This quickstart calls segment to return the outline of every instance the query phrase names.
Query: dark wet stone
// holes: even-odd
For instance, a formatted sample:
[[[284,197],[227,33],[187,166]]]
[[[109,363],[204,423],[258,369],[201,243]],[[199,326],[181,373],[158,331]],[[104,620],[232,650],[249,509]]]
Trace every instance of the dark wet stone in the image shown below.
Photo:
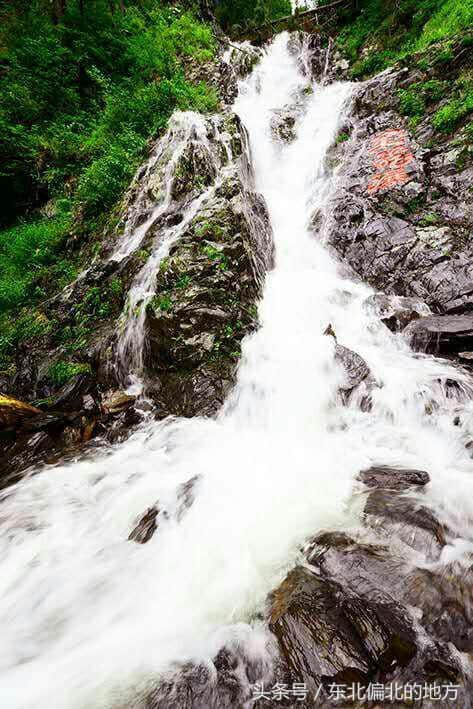
[[[341,345],[337,344],[335,350],[335,360],[342,366],[346,373],[346,381],[341,387],[342,391],[348,393],[368,378],[370,371],[368,366],[361,356],[355,352]]]
[[[456,354],[469,348],[473,347],[473,315],[441,315],[422,318],[411,323],[404,332],[414,350],[424,352],[446,354]]]
[[[418,470],[397,468],[388,466],[374,466],[359,473],[358,479],[368,487],[381,488],[387,488],[397,490],[405,490],[412,486],[424,486],[430,481],[430,477],[428,473],[424,471]]]
[[[409,663],[417,651],[414,632],[408,622],[402,623],[388,606],[381,608],[351,592],[347,592],[338,582],[316,575],[302,567],[296,567],[271,597],[270,628],[276,637],[290,677],[294,681],[305,682],[312,693],[321,684],[360,682],[366,684],[376,675]]]
[[[318,568],[321,575],[339,581],[347,590],[351,589],[360,595],[373,594],[379,602],[383,598],[388,604],[396,589],[409,569],[406,562],[393,554],[387,546],[380,544],[370,544],[357,541],[345,533],[335,532],[325,532],[318,535],[311,540],[306,550],[306,556],[309,563]]]
[[[78,374],[69,381],[57,392],[38,404],[39,408],[48,410],[71,411],[76,411],[81,409],[83,405],[83,397],[90,396],[89,392],[93,389],[93,380],[90,374]],[[94,404],[93,409],[98,408],[93,398]]]
[[[436,569],[413,569],[404,580],[403,588],[405,602],[419,609],[421,613],[421,623],[426,629],[430,636],[445,642],[451,642],[459,651],[472,653],[473,649],[473,567],[454,562]]]
[[[153,507],[148,509],[131,532],[128,538],[129,540],[134,541],[140,544],[144,544],[148,542],[154,534],[158,526],[157,519],[160,510],[157,507]]]
[[[444,527],[436,518],[432,511],[414,499],[397,494],[386,490],[376,489],[369,494],[364,510],[365,515],[371,518],[370,524],[382,529],[387,533],[397,536],[414,549],[425,553],[427,557],[435,559],[439,557],[441,550],[446,543],[446,531]]]
[[[243,648],[222,648],[214,659],[206,665],[188,664],[175,668],[174,672],[161,678],[154,689],[149,692],[144,704],[145,709],[234,709],[252,704],[253,689],[257,683],[262,683],[269,678],[262,662],[245,656]]]
[[[158,383],[152,395],[163,415],[172,414],[181,416],[212,415],[220,408],[235,380],[235,372],[243,337],[257,327],[255,303],[261,295],[265,273],[272,263],[272,239],[266,206],[259,196],[246,188],[241,172],[242,166],[234,165],[234,171],[202,206],[200,211],[171,250],[168,258],[156,274],[156,296],[147,307],[147,325],[149,341],[146,363],[150,380]]]

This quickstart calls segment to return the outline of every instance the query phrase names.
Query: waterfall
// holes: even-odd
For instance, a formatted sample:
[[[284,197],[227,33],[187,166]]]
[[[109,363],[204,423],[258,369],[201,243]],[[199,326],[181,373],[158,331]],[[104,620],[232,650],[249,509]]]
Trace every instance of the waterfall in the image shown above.
[[[187,662],[209,663],[222,646],[235,645],[260,663],[261,677],[271,664],[272,644],[261,617],[267,596],[299,558],[301,543],[320,529],[356,529],[360,524],[360,507],[352,491],[357,472],[373,463],[400,464],[430,471],[432,481],[424,500],[444,518],[456,519],[459,538],[472,515],[471,465],[457,429],[450,424],[459,401],[449,399],[441,383],[449,378],[465,385],[462,374],[442,361],[412,354],[402,337],[391,334],[363,305],[372,290],[345,277],[323,243],[330,224],[330,202],[339,178],[327,158],[348,113],[354,88],[345,82],[312,87],[296,125],[296,141],[284,146],[273,139],[269,124],[275,111],[297,101],[307,85],[283,33],[275,39],[250,77],[242,82],[235,109],[249,132],[257,186],[266,199],[273,227],[276,252],[275,268],[267,277],[259,312],[260,329],[244,341],[237,385],[217,418],[146,421],[126,442],[90,452],[87,456],[42,471],[4,492],[0,507],[0,626],[0,706],[4,709],[81,709],[141,706],[136,700],[162,672],[167,674]],[[138,274],[130,291],[128,315],[121,341],[121,355],[129,372],[141,378],[142,312],[152,292],[151,274],[207,194],[204,189],[187,203],[183,222],[157,235],[149,260]],[[330,322],[341,342],[364,357],[375,380],[371,412],[364,412],[354,403],[343,408],[336,393],[345,375],[334,359],[334,340],[322,334]],[[155,534],[145,546],[129,542],[127,536],[141,514],[154,503],[164,512]],[[138,246],[143,233],[130,231],[116,255],[117,260]],[[183,514],[181,493],[184,485],[192,484],[194,502]],[[311,226],[314,213],[325,215],[318,230]],[[437,402],[431,416],[425,417],[425,401]]]

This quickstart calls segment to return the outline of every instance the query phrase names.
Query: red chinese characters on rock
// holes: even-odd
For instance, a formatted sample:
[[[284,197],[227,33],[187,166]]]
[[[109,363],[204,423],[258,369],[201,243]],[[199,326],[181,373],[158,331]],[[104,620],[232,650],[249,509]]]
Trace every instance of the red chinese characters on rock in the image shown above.
[[[396,129],[389,129],[376,134],[371,140],[369,151],[372,156],[373,165],[377,171],[371,178],[367,187],[369,194],[405,184],[410,178],[407,170],[408,166],[414,163],[414,156],[410,149],[406,130]]]

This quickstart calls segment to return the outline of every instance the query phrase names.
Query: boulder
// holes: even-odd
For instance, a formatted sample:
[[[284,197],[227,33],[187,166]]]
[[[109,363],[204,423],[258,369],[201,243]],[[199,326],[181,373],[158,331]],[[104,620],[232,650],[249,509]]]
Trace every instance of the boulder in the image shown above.
[[[364,303],[365,307],[370,311],[374,312],[387,327],[393,332],[400,332],[413,321],[423,317],[431,315],[431,310],[424,302],[417,298],[382,294],[378,293],[369,297]]]
[[[20,426],[27,420],[40,415],[42,412],[37,408],[27,403],[5,395],[0,395],[0,430],[7,428]]]
[[[420,621],[430,636],[447,643],[452,643],[459,651],[471,653],[473,649],[473,571],[471,567],[458,562],[452,562],[439,568],[428,569],[414,568],[403,580],[403,597],[405,602],[418,609],[421,614]]]
[[[340,389],[348,395],[356,387],[368,378],[370,374],[369,367],[360,355],[353,351],[337,343],[335,350],[335,359],[343,368],[346,374],[346,380]]]
[[[409,620],[403,621],[387,606],[382,608],[375,603],[362,598],[333,580],[318,576],[300,565],[290,572],[278,589],[272,594],[269,627],[275,635],[290,678],[292,682],[305,682],[310,692],[315,693],[320,684],[327,686],[333,683],[350,684],[358,682],[365,684],[380,674],[407,664],[417,652],[415,633]]]
[[[446,529],[437,519],[431,510],[415,499],[399,495],[387,490],[375,489],[369,495],[364,510],[367,523],[391,537],[395,535],[410,547],[425,554],[428,559],[438,559],[442,549],[446,544]]]
[[[473,346],[473,315],[434,315],[418,319],[407,326],[404,332],[410,343],[412,348],[418,351],[436,354],[444,354],[448,355],[457,354]]]
[[[413,486],[424,486],[430,481],[430,477],[428,473],[420,470],[399,468],[387,466],[374,466],[360,472],[358,478],[362,482],[368,487],[398,490],[405,490]]]
[[[347,534],[339,532],[324,532],[319,534],[310,541],[305,551],[308,563],[317,568],[321,575],[338,581],[347,590],[351,589],[362,596],[369,598],[383,599],[388,604],[395,598],[402,597],[398,590],[410,568],[406,561],[393,553],[389,546],[381,544],[367,543],[354,538]]]

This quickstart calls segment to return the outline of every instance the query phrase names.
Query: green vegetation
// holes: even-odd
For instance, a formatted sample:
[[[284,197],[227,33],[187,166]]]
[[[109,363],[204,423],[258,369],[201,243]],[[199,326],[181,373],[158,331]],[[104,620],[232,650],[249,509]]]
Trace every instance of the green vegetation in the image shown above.
[[[186,0],[180,5],[154,0],[58,0],[52,3],[47,0],[14,0],[0,12],[0,183],[3,207],[0,217],[0,364],[4,366],[14,347],[31,333],[22,323],[23,316],[35,323],[35,305],[73,280],[91,251],[80,251],[84,245],[101,249],[97,239],[145,153],[149,140],[165,130],[169,116],[177,108],[212,112],[217,106],[217,94],[204,83],[190,83],[186,78],[186,67],[211,60],[217,48],[210,27],[198,21],[188,9],[197,4]],[[76,341],[84,342],[84,333],[94,318],[104,317],[114,309],[114,295],[103,289],[97,293],[87,293],[76,314]],[[83,335],[77,340],[79,326]]]
[[[62,386],[74,377],[80,374],[88,373],[90,372],[90,368],[89,364],[62,361],[58,361],[49,368],[48,372],[48,376],[55,385],[59,387]]]
[[[339,48],[354,62],[353,71],[354,78],[365,76],[382,70],[400,59],[426,49],[436,42],[448,39],[473,27],[473,0],[360,0],[361,13],[348,19],[341,28],[337,41]],[[452,58],[451,49],[447,46],[439,49],[436,58],[437,62],[445,62]],[[466,36],[465,41],[470,41]]]
[[[350,139],[350,135],[346,132],[342,131],[343,132],[339,133],[335,141],[337,145],[338,145],[347,141]]]
[[[292,8],[290,0],[221,0],[216,7],[216,16],[224,30],[228,31],[232,28],[243,28],[249,26],[257,26],[263,24],[267,21],[286,16],[291,14]]]
[[[450,132],[467,116],[473,112],[473,75],[460,77],[456,84],[454,90],[453,97],[435,113],[432,121],[434,126],[438,131],[445,132]]]
[[[38,299],[44,295],[48,287],[47,280],[54,278],[56,285],[60,287],[70,281],[75,274],[74,265],[66,258],[58,259],[58,250],[64,234],[70,226],[70,215],[66,212],[49,219],[44,218],[34,222],[21,224],[0,232],[0,312],[15,308],[33,298]]]
[[[441,100],[448,90],[446,82],[441,81],[434,79],[423,82],[417,82],[413,84],[408,88],[398,92],[400,103],[400,110],[403,115],[410,117],[410,123],[411,127],[415,127],[425,114],[428,106]]]

